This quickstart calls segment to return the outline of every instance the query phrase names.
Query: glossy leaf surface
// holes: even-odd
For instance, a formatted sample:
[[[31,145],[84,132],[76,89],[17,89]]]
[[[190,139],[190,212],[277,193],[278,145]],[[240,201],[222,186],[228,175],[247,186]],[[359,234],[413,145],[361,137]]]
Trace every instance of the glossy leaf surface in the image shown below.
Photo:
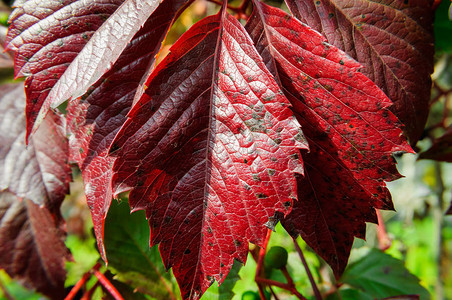
[[[88,204],[91,210],[94,227],[101,255],[106,260],[103,242],[104,221],[112,200],[111,179],[112,174],[111,169],[115,158],[107,156],[108,150],[115,135],[126,119],[126,115],[132,104],[136,92],[143,77],[154,64],[154,58],[160,49],[162,41],[166,34],[178,10],[188,1],[184,0],[166,1],[162,3],[133,39],[113,66],[111,71],[107,72],[84,96],[69,103],[67,116],[69,129],[72,134],[70,138],[70,159],[77,162],[82,172]]]
[[[60,1],[28,1],[16,2],[16,8],[10,16],[11,23],[6,41],[8,49],[15,51],[15,71],[16,77],[28,76],[25,81],[27,100],[26,112],[27,120],[27,138],[36,127],[35,123],[39,113],[42,120],[49,108],[49,100],[46,101],[51,90],[63,74],[86,45],[93,34],[115,11],[121,4],[123,0],[83,1],[68,0]],[[89,66],[84,62],[80,68]],[[45,108],[40,112],[45,101]]]
[[[205,18],[187,31],[172,48],[168,56],[157,68],[146,83],[147,88],[143,96],[130,111],[129,118],[116,137],[111,149],[118,157],[115,163],[113,180],[119,191],[132,188],[129,199],[132,210],[145,209],[151,228],[151,245],[158,243],[165,267],[172,267],[183,297],[197,299],[216,280],[220,283],[225,279],[235,259],[245,263],[249,242],[261,244],[266,234],[265,223],[277,212],[287,214],[291,209],[296,192],[295,173],[303,172],[298,148],[307,148],[299,126],[289,107],[289,103],[266,68],[241,24],[223,11],[222,14]]]
[[[343,52],[330,44],[318,33],[280,10],[255,1],[255,10],[247,25],[248,30],[267,65],[279,80],[284,92],[292,103],[294,112],[302,127],[310,146],[310,153],[302,153],[305,164],[305,178],[298,178],[298,199],[291,214],[282,223],[292,236],[300,234],[307,243],[332,266],[337,277],[342,273],[346,265],[354,236],[365,238],[365,222],[376,222],[374,207],[386,209],[392,209],[392,201],[384,182],[400,177],[390,154],[397,151],[412,152],[404,139],[396,118],[388,109],[391,102],[374,83],[359,72],[360,65],[350,58]]]
[[[395,104],[391,109],[402,122],[412,145],[416,143],[422,133],[428,115],[431,83],[430,75],[433,70],[433,56],[434,50],[432,25],[434,12],[432,8],[433,0],[412,0],[408,1],[390,0],[379,0],[375,1],[363,0],[355,1],[333,0],[324,0],[320,1],[312,0],[286,0],[291,12],[299,19],[324,35],[329,43],[343,50],[358,61],[364,66],[363,73],[376,83]]]

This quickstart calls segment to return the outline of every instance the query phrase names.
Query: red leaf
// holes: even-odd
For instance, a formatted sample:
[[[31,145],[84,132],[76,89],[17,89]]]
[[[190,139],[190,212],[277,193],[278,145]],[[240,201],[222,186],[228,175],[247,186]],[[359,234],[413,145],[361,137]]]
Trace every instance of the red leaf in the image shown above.
[[[88,2],[72,1],[27,1],[19,4],[11,18],[12,23],[8,39],[8,48],[16,51],[16,76],[26,76],[32,74],[26,81],[27,105],[27,136],[36,129],[51,107],[55,108],[68,99],[79,97],[106,72],[108,71],[130,41],[157,7],[161,1],[153,0],[149,1],[131,0],[102,1],[90,0]]]
[[[187,31],[172,48],[166,59],[158,66],[146,83],[148,87],[143,96],[130,111],[129,118],[116,137],[111,150],[117,150],[113,181],[119,191],[132,186],[129,201],[133,210],[145,209],[150,223],[152,244],[160,243],[160,251],[166,268],[172,267],[184,298],[199,298],[215,279],[221,284],[230,270],[234,259],[245,262],[250,241],[261,246],[266,234],[265,223],[277,212],[288,214],[297,191],[294,173],[303,173],[298,148],[306,148],[302,133],[289,107],[289,103],[266,68],[243,27],[237,20],[224,11],[218,15],[205,18]]]
[[[32,137],[28,146],[25,145],[25,117],[24,113],[25,97],[22,84],[1,85],[0,114],[0,139],[2,143],[0,151],[0,267],[5,269],[10,276],[18,277],[28,285],[55,299],[61,299],[64,294],[65,262],[70,256],[63,242],[64,234],[62,220],[59,211],[60,205],[69,189],[70,173],[70,168],[67,162],[67,141],[65,135],[64,120],[59,115],[49,114],[36,134]]]
[[[426,151],[421,153],[419,157],[421,159],[430,159],[439,161],[452,162],[452,126],[442,136],[438,138],[433,141],[433,145]]]
[[[255,1],[255,10],[247,25],[248,30],[270,70],[275,74],[292,104],[295,113],[302,127],[310,146],[310,152],[304,155],[306,178],[298,178],[298,199],[291,214],[282,223],[292,236],[300,234],[309,245],[331,265],[336,275],[341,274],[345,268],[354,236],[365,238],[365,221],[376,222],[374,207],[388,209],[392,208],[391,198],[384,182],[396,179],[399,175],[390,154],[396,151],[412,151],[401,135],[396,117],[387,109],[390,105],[390,101],[378,87],[362,74],[358,72],[360,65],[334,46],[328,44],[322,36],[283,11]]]
[[[7,190],[21,198],[27,198],[40,205],[46,205],[50,208],[59,207],[69,189],[69,183],[71,179],[71,170],[68,164],[68,148],[65,130],[65,121],[60,115],[52,114],[43,121],[42,129],[30,140],[29,146],[25,146],[25,116],[23,112],[25,104],[23,85],[11,84],[0,86],[1,93],[0,106],[0,139],[2,143],[0,150],[0,190]]]
[[[136,90],[142,78],[152,67],[163,40],[179,8],[186,4],[187,0],[174,0],[163,2],[130,43],[113,67],[111,71],[107,72],[96,84],[91,87],[89,93],[79,99],[70,102],[68,106],[68,122],[71,133],[70,144],[70,159],[77,162],[82,172],[85,184],[85,190],[88,206],[90,207],[99,249],[102,256],[106,262],[105,250],[103,243],[104,221],[112,200],[111,179],[112,174],[111,169],[115,158],[107,156],[110,145],[115,135],[126,119],[126,115],[132,104]]]
[[[433,58],[434,50],[432,25],[434,12],[431,0],[420,0],[404,1],[382,0],[373,1],[363,0],[355,1],[333,0],[314,1],[286,0],[291,12],[299,19],[324,35],[329,43],[341,49],[365,66],[363,73],[376,83],[394,103],[391,109],[405,125],[405,129],[412,145],[416,144],[421,135],[428,116],[431,84],[430,74],[433,70]]]

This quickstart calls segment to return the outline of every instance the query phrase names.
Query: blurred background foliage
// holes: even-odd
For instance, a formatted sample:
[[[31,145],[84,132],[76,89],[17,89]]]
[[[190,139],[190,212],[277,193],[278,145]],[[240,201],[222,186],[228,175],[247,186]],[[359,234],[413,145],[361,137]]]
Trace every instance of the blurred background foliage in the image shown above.
[[[450,1],[443,0],[437,11],[435,20],[436,62],[433,78],[431,113],[422,139],[417,146],[418,155],[404,155],[397,158],[399,171],[406,177],[388,184],[392,194],[396,212],[388,211],[381,212],[391,245],[384,252],[378,249],[381,245],[376,224],[369,224],[366,241],[356,239],[351,255],[349,265],[343,276],[337,282],[328,266],[299,238],[297,241],[301,248],[320,291],[328,299],[380,299],[405,294],[419,294],[421,299],[452,299],[452,216],[445,214],[451,204],[452,188],[452,24],[450,18]],[[166,272],[156,247],[148,249],[149,228],[142,211],[129,215],[126,195],[121,203],[114,201],[106,223],[105,241],[109,262],[108,269],[103,263],[100,269],[126,299],[167,299],[180,297],[177,284],[170,271]],[[80,172],[74,167],[74,181],[71,185],[71,194],[63,204],[62,211],[67,224],[68,235],[66,244],[73,254],[74,261],[67,263],[67,274],[66,285],[69,291],[100,259],[92,231],[90,213],[85,202]],[[255,280],[257,248],[250,244],[251,251],[245,266],[237,262],[221,287],[215,282],[202,299],[259,299]],[[306,272],[295,249],[293,241],[278,223],[267,247],[282,246],[288,251],[287,270],[294,282],[297,289],[310,299],[315,299]],[[210,2],[197,0],[177,20],[168,36],[159,58],[163,58],[180,35],[201,18],[217,12],[218,6]],[[44,299],[41,295],[27,289],[0,270],[0,299]],[[111,299],[93,277],[87,281],[85,289],[92,292],[91,299]],[[12,80],[12,66],[3,60],[3,55],[0,59],[0,83]],[[273,292],[281,299],[297,299],[287,291],[276,287],[268,288],[264,291],[269,298]],[[264,277],[281,282],[287,282],[282,270],[267,268]],[[0,23],[6,26],[12,0],[0,3]],[[240,1],[230,1],[230,5],[239,5]],[[282,1],[273,1],[271,5],[280,5]]]

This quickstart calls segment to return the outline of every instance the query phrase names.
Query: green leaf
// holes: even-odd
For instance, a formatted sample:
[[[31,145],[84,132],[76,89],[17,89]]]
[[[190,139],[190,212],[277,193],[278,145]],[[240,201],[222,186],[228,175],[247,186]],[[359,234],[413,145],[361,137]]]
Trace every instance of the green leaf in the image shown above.
[[[119,204],[113,202],[107,216],[104,236],[109,269],[116,275],[115,279],[130,285],[138,291],[142,293],[148,294],[158,299],[167,299],[170,297],[168,289],[172,290],[173,288],[170,282],[170,275],[166,272],[160,257],[159,252],[157,247],[149,248],[149,226],[143,211],[129,214],[129,207],[127,203],[123,202]]]
[[[452,38],[451,40],[452,32],[452,22],[449,18],[449,10],[451,5],[452,5],[450,1],[442,1],[436,11],[435,16],[434,30],[435,40],[435,47],[437,51],[442,52],[452,52]]]
[[[219,288],[219,300],[225,300],[230,299],[234,296],[234,292],[232,290],[237,282],[237,281],[241,279],[239,273],[239,272],[243,265],[239,262],[235,260],[233,265],[227,277]]]
[[[351,300],[373,300],[374,298],[368,294],[362,291],[348,288],[343,288],[345,289],[341,289],[336,293],[332,294],[327,297],[326,300],[340,300],[344,299]]]
[[[419,284],[419,279],[408,271],[405,267],[402,261],[395,258],[376,249],[370,249],[367,255],[354,263],[350,264],[341,279],[341,282],[348,284],[353,287],[361,290],[375,298],[382,298],[394,296],[419,294],[420,299],[430,299],[428,291]]]

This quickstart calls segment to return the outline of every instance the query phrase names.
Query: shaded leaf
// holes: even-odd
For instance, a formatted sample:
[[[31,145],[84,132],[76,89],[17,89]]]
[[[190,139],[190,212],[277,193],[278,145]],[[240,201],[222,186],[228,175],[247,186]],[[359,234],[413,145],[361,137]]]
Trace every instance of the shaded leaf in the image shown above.
[[[430,299],[428,291],[419,283],[419,279],[408,271],[403,264],[403,262],[390,256],[377,249],[370,249],[367,255],[361,259],[349,265],[340,280],[341,282],[356,288],[360,289],[375,298],[393,297],[392,299],[408,299],[406,298],[400,298],[400,295],[410,295],[411,298],[415,294],[420,296],[420,299]],[[393,298],[398,295],[399,298]]]
[[[0,138],[1,142],[0,151],[0,267],[5,269],[11,277],[18,278],[28,286],[32,287],[54,299],[61,299],[64,292],[65,266],[65,260],[69,258],[69,252],[63,242],[64,235],[62,219],[59,212],[60,205],[69,189],[70,173],[70,168],[67,162],[67,143],[64,120],[57,114],[49,114],[26,148],[25,141],[25,117],[24,113],[25,97],[22,84],[0,85],[1,94],[0,103]]]
[[[450,37],[452,36],[452,3],[449,1],[441,1],[435,13],[434,29],[435,41],[435,47],[438,52],[446,52],[450,53],[452,50],[452,41]]]
[[[234,261],[234,263],[228,275],[221,285],[218,290],[219,291],[219,295],[218,299],[221,300],[225,300],[232,299],[234,295],[235,295],[233,291],[232,291],[237,281],[241,279],[239,273],[240,269],[242,268],[242,264],[238,261]]]
[[[40,207],[32,201],[27,199],[21,199],[9,192],[3,191],[0,195],[0,266],[11,276],[17,278],[29,288],[33,288],[53,299],[62,299],[64,295],[65,261],[70,258],[69,252],[64,244],[64,234],[59,225],[55,223],[57,218],[45,207]]]
[[[390,153],[397,151],[411,152],[411,149],[404,139],[396,118],[388,109],[391,102],[378,87],[358,71],[360,66],[339,49],[327,43],[321,35],[279,9],[254,1],[255,10],[248,23],[247,28],[266,64],[279,80],[285,94],[292,103],[294,112],[302,127],[310,146],[310,153],[302,153],[305,164],[305,178],[298,178],[298,199],[291,214],[282,223],[292,236],[300,235],[315,251],[331,265],[337,277],[342,273],[346,265],[354,237],[365,238],[365,222],[376,222],[374,207],[388,209],[393,209],[390,194],[384,182],[396,179],[400,176]]]
[[[23,112],[25,104],[23,84],[0,85],[1,96],[0,101],[0,139],[2,143],[0,150],[0,190],[7,190],[19,197],[29,199],[40,205],[46,205],[52,212],[58,211],[61,203],[69,190],[69,183],[71,179],[71,170],[68,164],[68,148],[65,130],[65,121],[59,114],[50,114],[43,123],[43,127],[30,142],[27,148],[25,144],[25,116]]]
[[[164,289],[166,285],[171,291],[171,286],[168,280],[170,275],[166,271],[161,261],[157,247],[149,248],[149,227],[143,212],[130,213],[128,204],[124,202],[120,204],[113,202],[106,221],[105,232],[105,245],[109,264],[109,268],[113,268],[113,273],[115,273],[115,279],[126,283],[142,293],[148,294],[158,299],[169,299],[168,289]]]
[[[440,137],[434,140],[432,145],[429,149],[424,152],[420,153],[419,158],[422,159],[430,159],[439,161],[452,162],[452,128],[450,128]]]
[[[433,37],[433,0],[411,0],[407,1],[381,0],[374,1],[362,0],[356,1],[318,0],[286,0],[291,12],[299,19],[324,35],[329,43],[341,49],[365,66],[363,73],[378,85],[395,104],[391,109],[402,122],[412,145],[416,144],[423,131],[428,116],[431,84],[430,74],[433,70],[433,56],[434,52]]]
[[[286,214],[290,211],[296,190],[294,173],[302,173],[302,167],[297,148],[306,148],[302,133],[289,107],[289,103],[266,68],[241,24],[224,11],[218,15],[205,18],[189,29],[171,49],[169,54],[147,80],[145,93],[128,114],[129,118],[116,137],[111,149],[119,157],[115,160],[113,183],[120,191],[132,187],[129,200],[132,210],[145,209],[151,228],[151,245],[158,244],[166,268],[172,267],[183,297],[197,299],[216,280],[221,284],[226,277],[235,259],[245,263],[249,241],[261,245],[266,233],[265,223],[277,212]]]
[[[139,31],[110,70],[81,98],[71,101],[68,106],[68,125],[72,134],[70,138],[70,158],[77,162],[82,172],[88,205],[90,207],[99,249],[104,260],[106,260],[103,242],[104,221],[112,199],[111,182],[111,168],[115,158],[107,156],[108,149],[115,135],[126,119],[126,115],[131,106],[136,91],[142,78],[154,64],[155,56],[160,49],[162,41],[178,11],[188,0],[167,1],[163,2],[151,17]]]

